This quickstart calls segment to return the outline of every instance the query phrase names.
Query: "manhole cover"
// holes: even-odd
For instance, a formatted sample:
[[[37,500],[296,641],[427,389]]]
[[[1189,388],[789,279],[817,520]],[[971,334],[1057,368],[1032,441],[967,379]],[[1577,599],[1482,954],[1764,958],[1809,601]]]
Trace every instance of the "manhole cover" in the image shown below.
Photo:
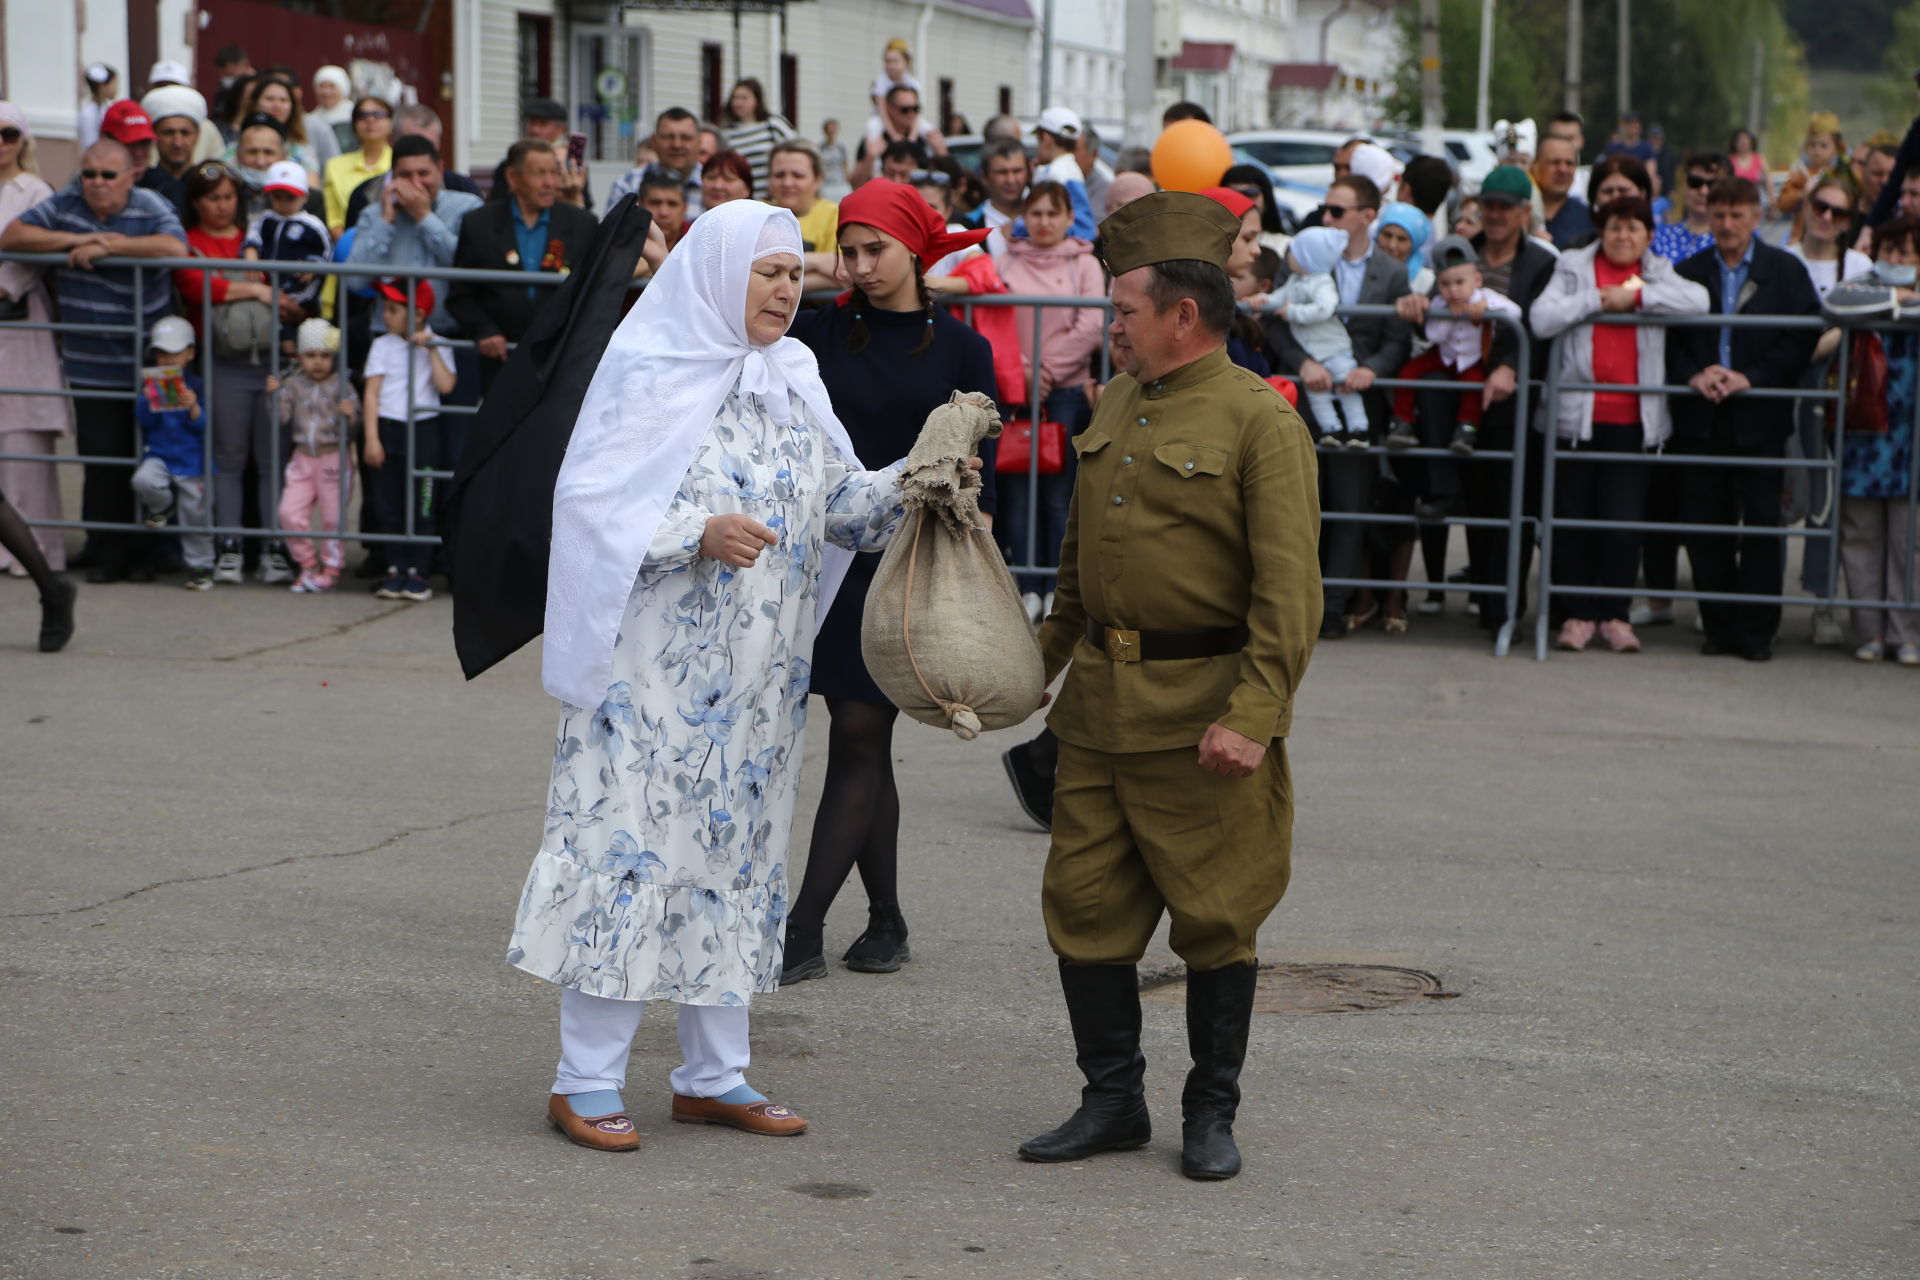
[[[1459,993],[1445,991],[1439,978],[1429,972],[1402,967],[1342,964],[1281,964],[1262,967],[1256,982],[1254,1012],[1286,1014],[1364,1012],[1418,1000],[1455,998]],[[1181,977],[1143,992],[1143,998],[1161,1003],[1185,1005],[1186,981]]]

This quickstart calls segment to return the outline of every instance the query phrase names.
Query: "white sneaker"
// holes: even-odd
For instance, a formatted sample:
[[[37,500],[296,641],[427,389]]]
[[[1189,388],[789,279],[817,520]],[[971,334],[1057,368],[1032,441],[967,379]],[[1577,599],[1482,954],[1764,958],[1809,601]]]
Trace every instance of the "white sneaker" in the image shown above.
[[[243,582],[243,555],[236,550],[218,554],[212,576],[212,582],[238,585]]]
[[[1817,608],[1812,613],[1811,641],[1815,646],[1832,647],[1839,646],[1845,643],[1846,635],[1839,623],[1832,608]]]
[[[262,556],[257,569],[258,580],[265,584],[275,584],[293,581],[295,577],[292,567],[284,554],[277,549],[269,549]]]
[[[1039,593],[1029,591],[1022,594],[1021,602],[1031,624],[1038,625],[1042,618],[1042,598]]]
[[[1693,622],[1693,630],[1698,634],[1705,634],[1703,614],[1696,612]]]
[[[1638,627],[1672,625],[1675,620],[1675,611],[1671,605],[1657,609],[1644,605],[1632,607],[1628,621],[1631,626]]]

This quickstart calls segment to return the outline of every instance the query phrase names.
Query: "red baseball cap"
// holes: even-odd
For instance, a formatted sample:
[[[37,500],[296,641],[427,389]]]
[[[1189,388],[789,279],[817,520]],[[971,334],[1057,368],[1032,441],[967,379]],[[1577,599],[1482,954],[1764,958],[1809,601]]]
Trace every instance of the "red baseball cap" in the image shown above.
[[[406,280],[387,277],[376,282],[375,290],[382,298],[405,305],[408,300]],[[419,314],[426,315],[433,311],[435,303],[435,291],[430,281],[416,280],[413,284],[413,302]]]
[[[132,144],[144,141],[153,141],[156,137],[150,117],[136,101],[125,99],[112,103],[102,118],[100,134],[123,144]]]

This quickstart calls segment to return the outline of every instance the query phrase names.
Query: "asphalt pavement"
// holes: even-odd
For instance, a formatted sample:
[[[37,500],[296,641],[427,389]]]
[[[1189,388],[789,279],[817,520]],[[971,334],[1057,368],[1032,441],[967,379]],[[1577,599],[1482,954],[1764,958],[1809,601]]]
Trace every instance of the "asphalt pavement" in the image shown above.
[[[997,758],[1010,733],[968,744],[915,725],[899,733],[903,892],[915,959],[891,977],[846,972],[756,1001],[754,1084],[811,1119],[808,1135],[782,1141],[667,1122],[672,1019],[657,1010],[642,1027],[626,1097],[646,1143],[637,1155],[594,1154],[563,1142],[542,1116],[556,1051],[556,992],[502,962],[514,902],[538,839],[555,716],[530,650],[470,686],[452,660],[449,603],[383,604],[360,592],[308,599],[254,585],[199,595],[161,585],[82,588],[77,639],[59,656],[32,653],[32,591],[0,580],[0,849],[6,865],[0,1026],[0,1274],[5,1280],[896,1277],[1911,1277],[1919,1273],[1920,674],[1808,646],[1801,612],[1769,665],[1701,657],[1686,626],[1651,632],[1646,654],[1492,658],[1460,611],[1320,647],[1301,693],[1291,749],[1297,800],[1294,885],[1262,934],[1263,961],[1395,965],[1432,973],[1452,996],[1368,1012],[1258,1016],[1238,1129],[1247,1172],[1228,1184],[1187,1183],[1176,1171],[1184,1022],[1177,1002],[1148,1001],[1145,1036],[1157,1136],[1144,1150],[1061,1167],[1018,1163],[1013,1148],[1073,1108],[1078,1081],[1036,898],[1047,841],[1014,808]],[[830,957],[863,925],[857,883],[829,919]],[[803,851],[821,762],[814,752],[798,829]]]

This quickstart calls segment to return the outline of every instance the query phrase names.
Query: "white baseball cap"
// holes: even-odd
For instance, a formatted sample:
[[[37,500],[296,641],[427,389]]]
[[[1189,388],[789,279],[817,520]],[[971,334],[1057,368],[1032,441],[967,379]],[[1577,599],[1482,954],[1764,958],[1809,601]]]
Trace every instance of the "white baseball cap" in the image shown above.
[[[85,70],[85,78],[89,84],[97,86],[104,85],[115,78],[116,73],[113,68],[102,62],[95,62],[88,65]]]
[[[169,316],[154,323],[150,331],[150,347],[154,350],[170,354],[175,354],[195,345],[196,337],[192,326],[185,320],[179,317]]]
[[[310,192],[305,169],[297,161],[278,161],[268,168],[262,190],[269,193],[278,190],[291,192],[304,197]]]
[[[147,79],[149,87],[164,84],[171,84],[192,87],[192,74],[182,63],[172,60],[160,60],[153,64]]]
[[[1063,107],[1052,107],[1042,112],[1035,128],[1036,132],[1042,131],[1071,140],[1077,140],[1085,128],[1081,117],[1071,109]]]

